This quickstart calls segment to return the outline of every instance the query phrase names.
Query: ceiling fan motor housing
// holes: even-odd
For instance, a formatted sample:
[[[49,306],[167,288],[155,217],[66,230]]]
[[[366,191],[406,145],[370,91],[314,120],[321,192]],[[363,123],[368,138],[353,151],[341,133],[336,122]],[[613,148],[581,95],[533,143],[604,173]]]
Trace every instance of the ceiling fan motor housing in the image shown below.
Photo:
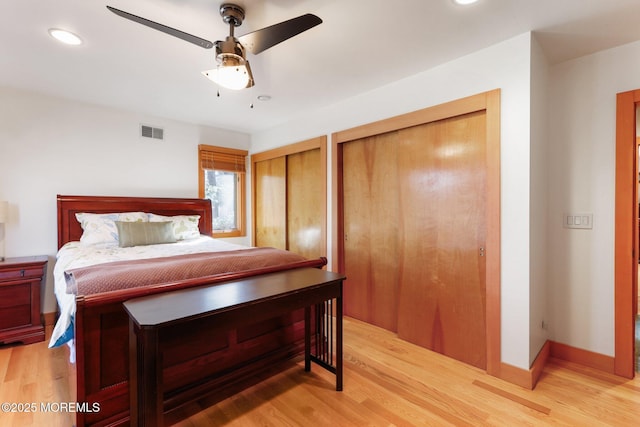
[[[216,55],[216,61],[223,66],[229,66],[240,65],[246,61],[246,57],[245,48],[233,37],[229,36],[223,41],[218,41],[215,43]]]

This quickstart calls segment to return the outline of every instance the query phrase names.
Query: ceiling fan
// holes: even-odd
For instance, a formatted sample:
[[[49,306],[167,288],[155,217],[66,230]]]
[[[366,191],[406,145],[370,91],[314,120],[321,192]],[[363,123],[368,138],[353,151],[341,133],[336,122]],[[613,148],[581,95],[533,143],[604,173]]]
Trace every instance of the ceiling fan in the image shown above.
[[[106,6],[109,10],[117,15],[197,45],[206,49],[215,48],[218,66],[214,69],[202,72],[205,76],[223,87],[236,90],[251,87],[255,84],[246,55],[246,50],[256,55],[323,22],[320,18],[312,14],[307,14],[263,28],[239,37],[234,37],[234,28],[241,25],[245,17],[244,9],[236,4],[225,3],[220,6],[220,13],[223,21],[229,25],[229,35],[222,41],[212,42],[136,15],[120,10],[110,6]]]

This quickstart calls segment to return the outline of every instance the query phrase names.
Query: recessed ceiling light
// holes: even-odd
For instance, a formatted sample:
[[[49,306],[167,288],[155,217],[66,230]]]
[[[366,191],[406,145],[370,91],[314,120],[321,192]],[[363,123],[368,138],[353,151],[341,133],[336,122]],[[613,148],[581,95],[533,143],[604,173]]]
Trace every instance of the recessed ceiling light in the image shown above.
[[[82,39],[75,34],[66,30],[59,29],[55,28],[48,29],[48,31],[51,36],[57,40],[63,43],[70,45],[78,45],[82,44]]]
[[[454,0],[455,3],[461,5],[467,5],[472,4],[478,1],[479,0]]]

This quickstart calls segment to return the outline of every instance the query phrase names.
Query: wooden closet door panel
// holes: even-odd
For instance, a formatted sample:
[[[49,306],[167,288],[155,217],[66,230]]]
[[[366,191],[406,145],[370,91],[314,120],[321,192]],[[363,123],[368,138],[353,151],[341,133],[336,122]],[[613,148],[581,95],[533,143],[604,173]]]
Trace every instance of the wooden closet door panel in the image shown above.
[[[344,306],[345,314],[392,331],[397,330],[397,266],[398,198],[395,133],[391,133],[349,142],[343,144],[344,243],[344,262],[347,279],[344,285]]]
[[[315,258],[323,256],[322,241],[323,200],[321,174],[320,148],[287,155],[287,204],[288,250],[310,258]]]
[[[286,250],[286,161],[285,156],[273,159],[257,162],[255,169],[255,229],[255,246],[272,247]]]
[[[484,111],[402,130],[398,139],[398,185],[401,190],[399,204],[402,220],[398,235],[399,243],[400,282],[398,335],[402,338],[480,368],[486,369],[486,318],[485,273],[484,258],[479,254],[485,238],[484,218],[486,186],[485,155],[485,118]]]

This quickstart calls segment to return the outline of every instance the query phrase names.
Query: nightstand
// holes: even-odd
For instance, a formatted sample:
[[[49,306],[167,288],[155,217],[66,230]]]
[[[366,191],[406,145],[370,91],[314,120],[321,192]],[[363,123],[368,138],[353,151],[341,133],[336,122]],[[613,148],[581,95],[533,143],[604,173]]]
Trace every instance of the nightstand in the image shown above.
[[[6,344],[20,342],[27,344],[43,341],[45,336],[41,316],[40,290],[46,276],[48,256],[35,256],[31,257],[25,257],[7,258],[0,262],[0,344]]]

